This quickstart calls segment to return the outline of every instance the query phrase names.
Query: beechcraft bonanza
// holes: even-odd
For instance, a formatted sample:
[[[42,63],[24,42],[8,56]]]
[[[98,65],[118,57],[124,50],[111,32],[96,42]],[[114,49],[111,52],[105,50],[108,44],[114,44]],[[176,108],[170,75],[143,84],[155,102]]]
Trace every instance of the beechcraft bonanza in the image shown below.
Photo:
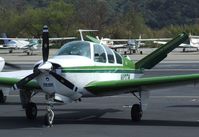
[[[71,102],[80,100],[84,97],[94,97],[109,96],[126,93],[130,93],[137,98],[138,103],[134,104],[131,109],[131,117],[133,121],[140,121],[143,113],[143,107],[145,104],[143,101],[143,97],[148,97],[150,90],[168,87],[171,86],[176,86],[180,84],[191,84],[195,85],[199,79],[199,74],[155,77],[144,78],[140,78],[143,74],[143,70],[152,68],[167,56],[167,54],[188,38],[188,36],[185,32],[181,34],[163,46],[142,59],[135,63],[127,57],[123,57],[119,54],[106,46],[96,43],[85,41],[75,41],[67,43],[60,49],[54,57],[48,59],[49,49],[48,27],[44,25],[43,32],[42,55],[43,59],[35,64],[33,70],[27,70],[8,72],[0,72],[0,87],[10,87],[14,91],[19,91],[22,106],[25,110],[27,119],[35,120],[37,116],[37,105],[31,101],[34,95],[40,92],[45,93],[48,104],[47,107],[47,112],[45,116],[45,125],[52,125],[54,117],[54,113],[52,109],[53,102],[71,103]]]
[[[189,50],[185,50],[188,49],[192,48],[193,50],[193,48],[197,50],[195,51],[199,51],[199,36],[194,36],[190,34],[189,37],[189,43],[183,43],[179,45],[179,47],[184,49],[181,51],[185,52]],[[158,41],[155,40],[154,43],[161,44],[165,44],[168,42],[164,41],[160,41],[162,40]]]
[[[23,50],[24,53],[27,53],[27,55],[33,55],[33,51],[40,51],[41,49],[41,39],[39,38],[29,38],[31,39],[27,38],[7,38],[6,34],[4,33],[2,34],[3,38],[0,38],[0,40],[3,40],[4,42],[3,46],[0,47],[0,49],[8,49],[10,54],[11,52],[12,54],[13,50]],[[75,39],[75,37],[63,37],[59,38],[49,38],[50,41],[67,40]]]

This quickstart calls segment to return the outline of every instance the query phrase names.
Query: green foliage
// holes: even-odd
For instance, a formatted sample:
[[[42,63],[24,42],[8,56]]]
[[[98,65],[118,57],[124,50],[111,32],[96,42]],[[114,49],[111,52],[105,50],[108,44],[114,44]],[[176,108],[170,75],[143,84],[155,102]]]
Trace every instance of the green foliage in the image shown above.
[[[56,1],[50,0],[11,0],[8,2],[5,0],[0,0],[0,33],[6,32],[10,37],[33,37],[31,36],[40,37],[41,35],[41,29],[44,24],[48,25],[51,33],[51,37],[70,36],[78,36],[77,29],[97,29],[100,31],[96,34],[102,37],[121,38],[138,38],[141,33],[142,38],[161,37],[172,37],[184,31],[192,34],[199,35],[199,27],[198,20],[199,12],[198,8],[199,4],[197,0],[192,0],[191,2],[187,0],[116,0],[60,0]]]

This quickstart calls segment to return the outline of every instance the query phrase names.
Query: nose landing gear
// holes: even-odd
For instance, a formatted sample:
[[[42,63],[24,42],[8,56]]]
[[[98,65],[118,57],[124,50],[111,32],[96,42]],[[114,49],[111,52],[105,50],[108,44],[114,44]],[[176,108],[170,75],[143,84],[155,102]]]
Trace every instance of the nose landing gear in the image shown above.
[[[44,124],[47,126],[52,127],[54,119],[54,113],[52,109],[53,106],[50,104],[47,106],[47,111],[44,118]]]

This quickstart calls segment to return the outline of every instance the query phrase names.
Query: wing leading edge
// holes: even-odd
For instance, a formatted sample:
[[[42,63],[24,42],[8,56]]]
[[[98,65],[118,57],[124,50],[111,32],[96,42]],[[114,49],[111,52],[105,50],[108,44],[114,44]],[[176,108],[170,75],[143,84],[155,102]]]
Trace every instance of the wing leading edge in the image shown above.
[[[4,77],[0,77],[0,86],[3,87],[11,87],[22,79],[19,78],[14,78]],[[30,81],[29,84],[28,82],[24,88],[27,89],[41,89],[38,83],[34,80]]]
[[[101,96],[106,95],[112,95],[126,93],[131,92],[146,91],[160,89],[169,87],[178,86],[182,85],[191,84],[195,87],[198,83],[199,85],[199,74],[190,74],[188,75],[180,75],[170,76],[154,77],[144,78],[129,80],[122,80],[104,81],[92,82],[87,85],[86,85],[85,89],[94,94],[97,95]]]

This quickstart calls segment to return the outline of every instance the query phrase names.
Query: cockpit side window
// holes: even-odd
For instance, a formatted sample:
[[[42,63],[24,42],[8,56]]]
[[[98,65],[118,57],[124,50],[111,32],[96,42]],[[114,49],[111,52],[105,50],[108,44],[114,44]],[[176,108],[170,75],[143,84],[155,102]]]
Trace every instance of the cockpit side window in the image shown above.
[[[86,42],[82,42],[82,41],[80,42],[71,42],[66,44],[58,51],[57,55],[73,55],[82,56],[86,57],[91,58],[91,55],[90,44]]]
[[[115,62],[113,53],[111,49],[106,46],[104,46],[105,49],[107,53],[108,59],[109,64],[110,63],[114,63]]]
[[[122,64],[122,58],[118,53],[114,51],[116,59],[116,61],[118,64]]]
[[[106,63],[106,55],[105,51],[102,46],[101,46],[97,44],[95,44],[94,47],[94,61],[97,62]]]

